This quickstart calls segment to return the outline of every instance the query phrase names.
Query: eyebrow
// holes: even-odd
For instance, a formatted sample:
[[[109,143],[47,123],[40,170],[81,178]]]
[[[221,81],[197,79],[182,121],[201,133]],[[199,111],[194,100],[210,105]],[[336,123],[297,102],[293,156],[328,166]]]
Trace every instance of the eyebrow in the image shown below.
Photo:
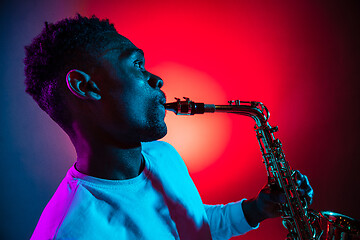
[[[123,54],[128,56],[132,55],[136,53],[140,53],[143,57],[144,55],[144,51],[141,49],[136,48],[132,48],[132,49],[125,50],[121,55],[123,55]]]
[[[140,54],[145,55],[143,50],[141,49],[137,49],[136,51],[142,53]]]

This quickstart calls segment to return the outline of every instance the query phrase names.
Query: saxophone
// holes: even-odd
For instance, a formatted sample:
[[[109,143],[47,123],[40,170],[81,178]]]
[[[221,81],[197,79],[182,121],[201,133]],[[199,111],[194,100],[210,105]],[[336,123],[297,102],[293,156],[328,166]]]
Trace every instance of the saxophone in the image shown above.
[[[216,105],[212,104],[196,103],[185,97],[182,102],[178,97],[175,102],[165,104],[165,109],[173,112],[178,115],[189,115],[220,112],[227,113],[232,113],[251,117],[255,122],[255,130],[266,169],[268,177],[268,185],[279,187],[286,197],[285,203],[281,205],[282,218],[284,227],[288,230],[287,240],[331,240],[354,239],[360,239],[360,225],[358,220],[336,213],[327,211],[319,212],[309,209],[307,200],[299,195],[295,181],[295,172],[290,166],[285,157],[280,140],[275,137],[274,133],[278,131],[278,127],[272,127],[268,122],[270,114],[265,105],[260,102],[250,101],[229,101],[229,105]]]

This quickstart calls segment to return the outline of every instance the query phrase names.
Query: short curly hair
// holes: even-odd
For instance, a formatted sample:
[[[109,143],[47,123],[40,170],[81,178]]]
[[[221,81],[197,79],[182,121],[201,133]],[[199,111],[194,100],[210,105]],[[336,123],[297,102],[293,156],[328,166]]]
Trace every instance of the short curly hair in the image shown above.
[[[26,91],[50,117],[62,127],[66,127],[69,119],[69,114],[62,98],[62,91],[65,86],[65,78],[68,71],[75,68],[92,73],[97,63],[96,56],[101,49],[99,46],[104,46],[108,40],[101,34],[108,32],[117,32],[113,24],[109,23],[109,19],[101,20],[94,16],[87,18],[78,14],[73,18],[66,18],[54,24],[49,24],[45,21],[45,26],[41,33],[33,39],[32,43],[25,47],[25,57],[24,61],[25,67],[25,78]]]

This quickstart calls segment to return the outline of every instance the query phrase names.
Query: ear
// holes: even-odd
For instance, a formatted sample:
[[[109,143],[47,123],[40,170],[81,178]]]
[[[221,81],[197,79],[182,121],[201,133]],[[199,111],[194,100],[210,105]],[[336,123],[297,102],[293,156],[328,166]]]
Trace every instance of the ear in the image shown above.
[[[83,99],[97,100],[101,100],[100,90],[97,86],[95,82],[91,80],[91,77],[86,73],[76,69],[72,69],[74,70],[71,70],[67,73],[66,78],[67,85],[70,91],[76,96]]]

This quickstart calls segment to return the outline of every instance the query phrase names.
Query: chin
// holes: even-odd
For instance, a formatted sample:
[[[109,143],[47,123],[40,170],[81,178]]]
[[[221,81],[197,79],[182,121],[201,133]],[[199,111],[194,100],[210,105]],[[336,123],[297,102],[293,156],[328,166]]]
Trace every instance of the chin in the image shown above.
[[[148,132],[147,130],[147,134],[142,135],[145,136],[142,141],[143,142],[148,142],[158,140],[164,137],[167,133],[167,127],[165,123],[164,123],[160,126],[152,127]]]

